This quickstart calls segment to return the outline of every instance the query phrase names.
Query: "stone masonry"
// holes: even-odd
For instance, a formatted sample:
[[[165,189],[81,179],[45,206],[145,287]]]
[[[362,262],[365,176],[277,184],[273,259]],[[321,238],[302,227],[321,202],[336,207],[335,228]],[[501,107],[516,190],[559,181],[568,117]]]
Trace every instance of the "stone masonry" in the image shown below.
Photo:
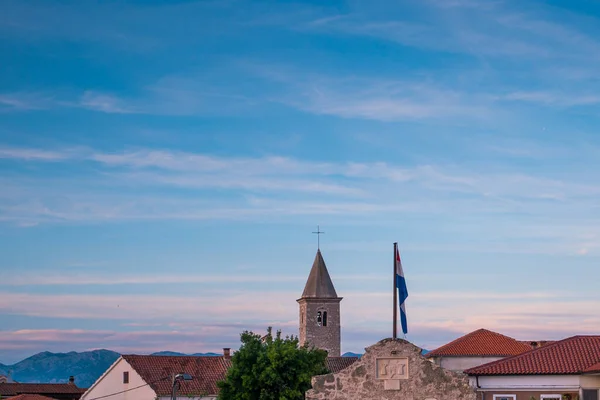
[[[303,292],[301,298],[297,300],[299,304],[299,340],[301,345],[307,344],[327,351],[330,357],[339,357],[341,349],[341,336],[340,303],[342,298],[338,296],[326,266],[320,250],[318,250]]]
[[[340,309],[340,299],[330,299],[324,298],[318,299],[304,298],[299,300],[299,320],[300,318],[299,331],[299,339],[301,344],[307,343],[310,345],[327,351],[329,356],[334,357],[339,357],[341,352],[341,332]],[[317,324],[317,316],[320,311],[322,315],[327,312],[327,325]]]
[[[422,356],[421,349],[407,341],[400,339],[385,339],[367,348],[361,359],[345,369],[337,373],[313,377],[312,382],[313,388],[306,393],[306,400],[368,400],[372,399],[433,400],[476,400],[476,392],[469,384],[468,377],[464,374],[443,369]]]

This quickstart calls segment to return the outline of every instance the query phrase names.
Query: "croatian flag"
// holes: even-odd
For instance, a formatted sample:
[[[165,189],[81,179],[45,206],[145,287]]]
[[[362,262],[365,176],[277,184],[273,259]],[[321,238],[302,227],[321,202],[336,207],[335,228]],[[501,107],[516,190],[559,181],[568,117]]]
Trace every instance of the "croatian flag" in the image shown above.
[[[406,283],[400,257],[399,252],[396,248],[395,266],[396,274],[396,284],[398,291],[399,300],[400,306],[400,317],[402,326],[402,330],[405,335],[407,332],[407,322],[405,306],[405,301],[408,297],[408,293]]]

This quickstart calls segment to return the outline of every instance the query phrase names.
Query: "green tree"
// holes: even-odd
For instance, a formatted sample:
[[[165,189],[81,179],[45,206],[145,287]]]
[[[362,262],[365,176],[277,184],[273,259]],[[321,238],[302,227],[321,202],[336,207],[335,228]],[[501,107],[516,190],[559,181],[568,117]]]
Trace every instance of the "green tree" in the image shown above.
[[[267,335],[262,339],[260,335],[246,331],[241,334],[242,347],[231,357],[232,365],[224,380],[218,383],[220,390],[218,400],[291,400],[304,399],[304,393],[311,388],[311,378],[316,375],[327,373],[326,364],[327,353],[322,350],[299,345],[298,338],[293,336],[281,338],[281,332],[277,331],[275,339],[272,334],[269,326]]]

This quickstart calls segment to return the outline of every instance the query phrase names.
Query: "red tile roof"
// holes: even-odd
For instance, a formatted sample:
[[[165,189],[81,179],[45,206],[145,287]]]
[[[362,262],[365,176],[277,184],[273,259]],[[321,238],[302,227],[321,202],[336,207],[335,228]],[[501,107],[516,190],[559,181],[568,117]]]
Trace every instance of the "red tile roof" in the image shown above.
[[[549,344],[556,342],[553,340],[535,340],[523,341],[521,340],[520,342],[527,344],[531,346],[531,348],[535,348],[539,347]]]
[[[53,398],[37,394],[22,394],[20,395],[19,395],[7,398],[6,400],[55,400]]]
[[[39,394],[50,395],[57,394],[55,395],[68,394],[83,394],[87,389],[77,387],[76,385],[67,383],[17,383],[13,382],[11,383],[0,383],[0,396],[15,396],[21,394]]]
[[[214,395],[218,393],[217,382],[223,380],[228,370],[231,366],[231,361],[221,356],[161,356],[139,355],[124,355],[122,356],[155,392],[159,396],[170,396],[172,387],[172,375],[180,373],[188,373],[194,378],[189,381],[182,381],[178,392],[181,396],[198,395]],[[328,357],[327,362],[327,368],[332,372],[338,372],[357,361],[358,357]]]
[[[531,350],[532,347],[528,343],[519,341],[504,335],[484,329],[479,329],[461,337],[428,353],[425,357],[454,356],[500,356],[504,357],[519,354]]]
[[[346,368],[351,365],[359,359],[358,357],[328,357],[326,361],[327,367],[328,370],[333,373],[336,373]]]
[[[122,356],[155,392],[159,396],[170,396],[172,387],[172,374],[185,373],[190,374],[194,379],[181,382],[178,392],[181,396],[198,395],[215,395],[217,391],[216,383],[224,378],[228,369],[231,365],[231,361],[221,356],[162,356],[140,355],[124,355]]]
[[[590,373],[600,371],[600,336],[573,336],[535,349],[528,352],[469,369],[464,372],[473,375],[521,375],[544,374],[553,375]]]
[[[596,373],[600,372],[600,362],[597,363],[589,367],[584,370],[585,373]]]

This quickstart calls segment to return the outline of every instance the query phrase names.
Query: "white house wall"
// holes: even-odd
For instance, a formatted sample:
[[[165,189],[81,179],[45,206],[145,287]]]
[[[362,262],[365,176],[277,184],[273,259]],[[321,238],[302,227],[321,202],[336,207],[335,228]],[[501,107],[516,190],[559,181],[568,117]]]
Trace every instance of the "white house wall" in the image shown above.
[[[467,369],[502,359],[504,357],[474,357],[440,357],[438,362],[440,366],[446,369],[457,371],[463,371]]]
[[[214,400],[218,397],[215,396],[197,397],[189,397],[187,396],[183,397],[179,397],[179,396],[175,399],[178,400]],[[171,400],[171,397],[169,396],[167,397],[160,397],[159,400]]]
[[[580,386],[580,376],[576,375],[527,375],[521,376],[514,375],[510,376],[480,376],[478,379],[480,389],[503,389],[524,390],[551,389],[555,388],[560,389],[578,389]],[[476,381],[475,377],[470,377],[471,383],[476,388]]]
[[[116,393],[117,394],[101,399],[104,400],[156,400],[156,393],[148,385],[144,386],[146,383],[136,371],[131,366],[126,360],[121,358],[102,376],[92,386],[81,398],[81,400],[91,400]],[[129,372],[129,383],[123,383],[123,372]],[[137,388],[123,393],[119,393],[132,388]],[[138,388],[135,387],[142,386]]]
[[[600,375],[584,375],[580,377],[580,383],[582,388],[589,388],[591,389],[600,388]]]

